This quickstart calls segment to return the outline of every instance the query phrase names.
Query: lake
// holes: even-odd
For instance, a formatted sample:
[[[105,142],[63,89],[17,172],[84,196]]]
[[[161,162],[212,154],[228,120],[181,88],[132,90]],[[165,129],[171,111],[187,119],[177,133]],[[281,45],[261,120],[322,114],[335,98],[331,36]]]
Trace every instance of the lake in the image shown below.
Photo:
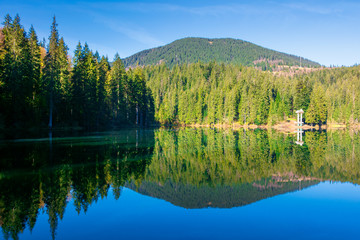
[[[181,129],[129,130],[95,133],[79,136],[61,137],[54,133],[51,138],[5,140],[0,143],[0,224],[1,228],[0,239],[298,239],[359,239],[358,230],[360,220],[360,134],[352,131],[304,131],[301,146],[295,134],[285,134],[269,130],[230,130],[185,128]]]

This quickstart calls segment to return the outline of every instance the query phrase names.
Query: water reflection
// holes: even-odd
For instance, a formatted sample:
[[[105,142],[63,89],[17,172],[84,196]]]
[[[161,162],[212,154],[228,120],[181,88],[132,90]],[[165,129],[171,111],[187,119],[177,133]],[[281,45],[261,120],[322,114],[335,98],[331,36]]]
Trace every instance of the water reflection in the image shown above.
[[[0,150],[1,161],[0,190],[0,224],[6,240],[10,237],[17,239],[19,234],[27,227],[31,230],[34,226],[40,210],[45,211],[49,218],[52,238],[54,239],[58,222],[63,218],[66,207],[70,199],[74,202],[75,208],[78,213],[82,211],[86,212],[90,205],[102,198],[106,197],[111,185],[114,197],[119,198],[121,193],[121,189],[125,182],[131,180],[135,182],[143,178],[143,174],[148,163],[153,150],[153,131],[147,131],[140,135],[135,132],[126,132],[121,134],[80,138],[65,138],[48,140],[11,142],[2,144]]]
[[[301,146],[304,144],[303,140],[303,136],[304,130],[303,132],[302,128],[299,128],[299,130],[298,128],[296,132],[297,136],[297,141],[295,143]]]
[[[257,130],[251,131],[223,131],[211,129],[185,129],[181,130],[133,131],[112,133],[80,138],[41,139],[36,141],[26,141],[8,142],[0,144],[0,222],[4,237],[17,239],[19,233],[26,228],[33,229],[41,211],[45,211],[48,217],[52,237],[55,238],[58,223],[62,218],[70,200],[78,213],[87,211],[92,203],[99,201],[112,192],[116,199],[120,197],[122,188],[126,187],[143,194],[162,199],[185,208],[202,208],[209,207],[228,208],[241,206],[280,194],[303,189],[325,180],[348,182],[359,184],[360,165],[359,148],[360,143],[358,134],[346,132],[304,132],[304,145],[294,144],[292,136],[270,131]]]

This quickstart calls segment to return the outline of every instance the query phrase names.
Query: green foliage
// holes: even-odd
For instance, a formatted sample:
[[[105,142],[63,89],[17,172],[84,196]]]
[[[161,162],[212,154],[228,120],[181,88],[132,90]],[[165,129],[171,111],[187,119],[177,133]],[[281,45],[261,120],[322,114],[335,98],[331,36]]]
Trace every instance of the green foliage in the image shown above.
[[[6,148],[0,147],[0,168],[8,172],[16,173],[7,175],[1,172],[0,191],[0,207],[1,229],[3,234],[17,240],[26,227],[32,230],[36,223],[38,217],[42,212],[48,216],[52,239],[56,239],[55,237],[58,224],[63,219],[66,207],[70,204],[69,198],[71,197],[75,208],[78,213],[82,212],[86,213],[90,206],[101,198],[106,197],[112,189],[114,197],[118,199],[125,184],[131,181],[140,184],[144,176],[145,169],[148,164],[153,150],[149,142],[153,142],[153,133],[146,136],[133,131],[122,135],[115,135],[102,138],[97,137],[95,143],[93,138],[69,138],[56,140],[52,143],[39,141],[31,145],[27,144],[11,145]],[[125,143],[129,141],[140,143],[136,148]],[[25,170],[27,174],[18,174],[16,172],[18,168]]]
[[[327,118],[327,108],[326,103],[325,94],[322,88],[322,86],[316,85],[314,89],[311,96],[311,100],[309,108],[306,114],[306,122],[312,124],[321,124],[326,122]]]
[[[301,77],[297,79],[297,82],[295,86],[294,103],[295,110],[296,109],[302,109],[305,111],[306,111],[309,105],[310,100],[310,96],[312,89],[309,80],[310,79],[306,76],[305,78]]]
[[[126,72],[121,59],[116,54],[113,65],[109,73],[107,83],[108,101],[110,105],[111,113],[111,118],[113,122],[123,123],[143,126],[153,121],[153,100],[150,91],[146,86],[144,73],[142,68],[137,67]]]
[[[176,131],[160,130],[155,133],[156,139],[154,153],[151,163],[147,168],[145,181],[155,183],[159,186],[165,186],[169,181],[180,186],[190,185],[199,187],[234,186],[240,184],[252,183],[267,179],[276,179],[276,173],[281,182],[294,181],[302,176],[306,176],[318,179],[358,183],[359,179],[360,159],[357,154],[360,142],[358,135],[345,132],[328,133],[324,132],[305,132],[305,146],[300,146],[293,143],[293,136],[286,135],[273,131],[268,132],[260,130],[250,131],[228,131],[208,129],[191,129],[187,128]]]
[[[49,128],[53,128],[53,116],[54,110],[57,106],[61,97],[61,91],[60,72],[59,49],[59,34],[57,30],[57,25],[56,20],[54,15],[53,22],[51,28],[51,33],[49,39],[49,43],[47,53],[44,60],[45,65],[44,68],[44,85],[45,93],[47,96],[49,104],[49,113],[48,111],[49,119]]]
[[[27,34],[21,25],[19,15],[14,20],[7,14],[0,37],[0,129],[21,129],[35,127],[78,127],[89,129],[125,126],[146,126],[156,121],[162,124],[245,124],[272,125],[289,117],[293,117],[296,110],[301,109],[305,110],[305,122],[312,124],[336,123],[357,124],[360,118],[360,66],[346,68],[320,69],[312,72],[289,76],[261,71],[253,67],[244,67],[243,65],[255,66],[254,56],[275,61],[282,59],[284,64],[296,64],[297,58],[292,56],[274,52],[240,40],[224,39],[207,39],[193,38],[176,41],[170,45],[148,52],[153,57],[160,52],[162,57],[176,55],[176,61],[165,59],[167,63],[142,67],[138,66],[126,69],[129,60],[121,60],[117,54],[111,67],[107,59],[92,51],[87,44],[77,46],[71,63],[66,44],[59,34],[55,17],[52,24],[46,54],[38,41],[34,28]],[[230,59],[224,55],[230,48],[233,54]],[[238,55],[242,60],[237,60]]]
[[[147,85],[151,89],[155,103],[155,119],[163,124],[175,123],[186,124],[230,124],[234,123],[247,124],[267,124],[271,125],[295,115],[295,110],[304,109],[306,122],[312,124],[323,124],[327,122],[340,122],[357,123],[360,118],[360,87],[359,83],[360,67],[319,70],[313,73],[297,75],[290,77],[277,76],[271,73],[259,71],[253,68],[240,66],[219,64],[215,62],[207,63],[199,63],[178,65],[171,69],[163,64],[155,66],[144,67]]]
[[[73,75],[71,80],[73,88],[72,90],[73,104],[74,108],[71,113],[74,115],[73,119],[81,125],[88,129],[92,126],[96,126],[96,117],[98,109],[97,87],[102,87],[98,85],[99,72],[98,69],[98,63],[96,58],[86,43],[84,47],[79,43],[75,52]]]
[[[227,131],[212,129],[188,129],[144,131],[140,130],[124,131],[93,137],[57,138],[52,141],[13,141],[4,143],[0,148],[0,170],[2,168],[0,186],[0,217],[2,221],[1,227],[4,235],[17,239],[19,234],[26,228],[33,229],[42,210],[47,215],[52,236],[56,236],[56,229],[69,203],[74,204],[74,209],[79,213],[88,211],[92,204],[106,197],[112,189],[115,199],[120,198],[122,188],[126,187],[151,196],[161,198],[183,207],[190,208],[217,207],[231,207],[242,206],[263,199],[316,184],[320,181],[333,181],[350,182],[356,184],[360,183],[360,135],[343,131],[329,132],[305,132],[305,144],[301,146],[294,144],[294,136],[286,135],[273,131],[253,130]]]
[[[38,73],[39,66],[35,59],[36,59],[36,46],[33,45],[33,39],[37,37],[33,31],[31,40],[26,35],[24,28],[20,25],[20,17],[17,15],[13,21],[8,14],[5,19],[4,26],[2,30],[3,40],[2,44],[1,63],[0,62],[1,70],[1,89],[0,105],[5,118],[5,122],[7,126],[16,127],[20,126],[25,127],[29,126],[23,119],[32,119],[34,112],[32,99],[34,91],[35,79]]]
[[[242,124],[266,124],[270,115],[270,107],[275,101],[272,95],[272,91],[278,92],[273,82],[277,82],[280,86],[282,84],[277,81],[283,81],[283,78],[277,78],[270,74],[265,73],[252,68],[248,68],[240,66],[217,64],[215,61],[207,64],[200,63],[176,66],[171,70],[164,65],[145,67],[147,84],[152,91],[156,103],[155,110],[156,110],[155,117],[161,123],[174,123],[178,122],[182,124],[215,124],[222,123],[231,124],[238,121]],[[285,100],[279,96],[277,100],[281,109],[272,109],[274,115],[283,115],[286,109],[286,105]],[[279,113],[279,110],[284,112]]]
[[[241,64],[247,66],[255,66],[259,67],[263,70],[271,70],[271,66],[281,65],[300,66],[300,58],[296,56],[287,54],[264,48],[246,41],[227,38],[223,39],[188,38],[187,38],[184,38],[173,42],[164,46],[142,51],[124,59],[125,67],[140,65],[154,65],[164,62],[167,66],[172,67],[176,65],[195,63],[199,61],[207,63],[214,60],[220,63],[233,64]],[[318,63],[302,58],[301,61],[301,66],[312,67],[320,67]]]
[[[154,106],[152,95],[150,91],[146,86],[145,79],[142,68],[126,71],[118,54],[111,69],[107,58],[101,57],[96,51],[95,55],[87,44],[83,46],[79,43],[75,51],[72,65],[64,39],[59,34],[55,17],[51,26],[51,31],[46,52],[43,58],[41,52],[45,50],[40,46],[34,28],[30,28],[28,35],[21,25],[19,15],[14,20],[7,14],[0,36],[0,131],[6,128],[15,129],[50,127],[79,127],[87,129],[136,125],[143,126],[153,122]]]

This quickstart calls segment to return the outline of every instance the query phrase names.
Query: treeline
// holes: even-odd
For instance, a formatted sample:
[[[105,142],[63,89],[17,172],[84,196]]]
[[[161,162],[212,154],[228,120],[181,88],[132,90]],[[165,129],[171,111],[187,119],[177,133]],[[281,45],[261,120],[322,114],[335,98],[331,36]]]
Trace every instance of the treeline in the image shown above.
[[[241,130],[237,131],[202,128],[193,129],[186,128],[175,131],[160,130],[154,133],[156,140],[151,164],[146,168],[144,181],[155,183],[160,186],[164,186],[168,182],[186,185],[215,187],[221,185],[229,186],[248,183],[254,183],[259,187],[279,187],[282,182],[293,181],[297,182],[306,177],[313,180],[326,180],[348,182],[360,184],[360,135],[345,131],[324,132],[316,131],[306,131],[304,138],[305,144],[302,146],[295,144],[296,137],[274,131],[254,130]],[[271,179],[267,182],[263,179]]]
[[[311,124],[323,124],[329,122],[352,124],[357,123],[360,117],[360,66],[343,68],[319,70],[309,74],[300,74],[292,77],[278,76],[269,72],[260,71],[253,68],[243,66],[219,64],[215,62],[205,63],[199,63],[178,65],[170,68],[163,64],[145,67],[146,80],[153,93],[155,108],[155,119],[163,124],[179,123],[184,124],[228,124],[237,123],[241,125],[248,124],[274,124],[279,121],[295,116],[295,111],[301,109],[305,111],[305,122]]]
[[[337,131],[331,132],[305,131],[305,144],[301,146],[294,143],[296,137],[273,131],[254,130],[246,131],[227,131],[215,129],[194,129],[187,128],[176,131],[159,130],[155,133],[156,143],[151,164],[146,168],[145,177],[141,185],[131,188],[142,193],[169,201],[180,206],[190,208],[208,207],[211,201],[213,207],[231,207],[243,205],[282,193],[304,188],[325,180],[331,181],[350,182],[359,185],[360,161],[360,135],[349,131]]]
[[[79,43],[76,48],[73,59],[69,57],[68,48],[64,40],[59,34],[55,17],[51,26],[51,33],[45,50],[45,42],[40,44],[33,26],[27,33],[20,23],[20,19],[18,15],[13,19],[7,14],[0,36],[0,129],[8,128],[53,127],[81,127],[87,129],[95,129],[112,126],[133,125],[143,126],[151,122],[154,116],[152,98],[149,90],[146,86],[143,71],[139,67],[126,71],[120,58],[117,54],[111,66],[107,57],[100,56],[98,52],[93,52],[87,44],[83,45]]]
[[[318,70],[311,73],[304,73],[293,76],[283,76],[241,65],[219,63],[214,61],[207,63],[198,62],[170,67],[164,64],[126,69],[118,54],[110,65],[108,58],[92,52],[87,44],[83,45],[79,43],[71,60],[65,41],[59,35],[55,18],[51,27],[51,32],[47,46],[43,41],[40,45],[33,27],[27,33],[21,25],[19,15],[13,20],[7,15],[0,36],[0,130],[38,127],[80,127],[86,129],[98,129],[116,126],[146,126],[154,121],[164,124],[243,124],[271,125],[294,116],[297,109],[305,110],[304,121],[309,124],[342,123],[351,125],[359,123],[360,113],[360,66]],[[220,40],[206,40],[206,44],[212,47],[227,43]],[[201,60],[201,55],[191,55]],[[205,39],[194,39],[201,42]]]

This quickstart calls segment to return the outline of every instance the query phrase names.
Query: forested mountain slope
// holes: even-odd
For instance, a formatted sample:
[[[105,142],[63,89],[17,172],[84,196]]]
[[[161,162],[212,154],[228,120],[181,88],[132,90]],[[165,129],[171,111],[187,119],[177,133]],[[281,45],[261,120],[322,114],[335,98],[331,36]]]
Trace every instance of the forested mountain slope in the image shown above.
[[[209,62],[214,60],[220,63],[224,63],[241,64],[247,66],[256,66],[266,70],[272,67],[280,65],[312,67],[319,67],[321,64],[300,57],[279,52],[262,47],[246,41],[228,38],[211,39],[201,38],[184,38],[173,42],[164,46],[159,47],[142,51],[124,59],[123,59],[125,67],[140,65],[151,65],[165,62],[167,66],[171,67],[177,64],[201,62]]]
[[[138,188],[134,183],[125,186],[144,195],[145,195],[165,200],[175,205],[189,209],[194,209],[211,207],[216,208],[228,208],[244,206],[270,197],[299,190],[299,188],[306,188],[318,184],[318,181],[304,181],[303,183],[295,182],[290,182],[282,183],[273,187],[268,185],[259,187],[253,183],[247,183],[230,185],[220,185],[212,186],[206,185],[196,186],[188,184],[175,183],[168,181],[161,185],[157,183],[144,181]]]
[[[244,41],[231,39],[213,39],[189,38],[176,41],[169,45],[137,54],[139,64],[154,64],[132,68],[125,67],[131,65],[130,58],[123,60],[117,54],[111,65],[107,58],[91,50],[87,44],[77,46],[72,59],[69,58],[68,48],[63,38],[58,35],[56,19],[54,19],[46,49],[39,43],[34,27],[26,33],[18,15],[13,19],[7,14],[0,35],[0,131],[15,129],[70,127],[88,129],[97,129],[113,127],[140,126],[155,124],[174,124],[187,125],[194,124],[211,125],[215,124],[272,125],[294,116],[297,109],[305,110],[304,121],[308,124],[333,124],[337,123],[358,126],[360,121],[360,66],[336,68],[319,68],[289,67],[281,64],[299,64],[300,58],[266,49]],[[320,66],[313,62],[302,59],[302,66]],[[259,68],[279,72],[260,71]]]
[[[327,180],[359,184],[360,166],[360,134],[350,134],[346,131],[327,132],[323,131],[306,131],[304,135],[305,143],[302,147],[294,143],[294,136],[290,134],[286,135],[275,131],[261,130],[244,130],[232,131],[207,128],[183,128],[169,131],[165,129],[156,130],[154,136],[155,142],[151,159],[144,172],[142,181],[131,181],[124,186],[145,195],[166,200],[178,206],[189,208],[217,207],[226,208],[244,205],[277,195],[302,189]]]

